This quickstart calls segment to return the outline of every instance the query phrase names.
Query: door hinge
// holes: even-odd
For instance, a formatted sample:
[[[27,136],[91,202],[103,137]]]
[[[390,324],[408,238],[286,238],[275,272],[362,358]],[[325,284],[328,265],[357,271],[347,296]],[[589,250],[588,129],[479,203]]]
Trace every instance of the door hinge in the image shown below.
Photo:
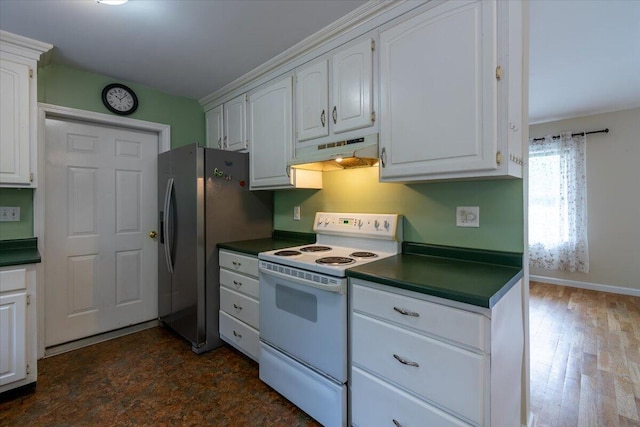
[[[497,66],[496,69],[496,78],[497,80],[501,80],[503,72],[503,71],[501,66]]]
[[[496,154],[496,161],[497,165],[501,165],[502,161],[502,155],[501,151],[498,151]]]
[[[26,304],[29,305],[31,304],[31,294],[27,294],[26,297]]]
[[[371,50],[374,51],[375,51],[375,40],[371,40]]]
[[[34,174],[32,173],[30,173],[30,182],[33,182],[34,180]]]
[[[29,77],[32,78],[33,78],[33,69],[29,68]]]
[[[30,373],[30,365],[28,364],[26,364],[26,375],[29,375]]]
[[[374,123],[376,119],[376,114],[374,110],[372,113],[371,111],[371,122]]]

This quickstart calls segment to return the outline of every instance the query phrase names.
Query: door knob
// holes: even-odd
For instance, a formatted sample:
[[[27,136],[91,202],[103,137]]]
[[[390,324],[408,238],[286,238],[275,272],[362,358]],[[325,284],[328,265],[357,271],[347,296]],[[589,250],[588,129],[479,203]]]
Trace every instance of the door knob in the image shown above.
[[[149,233],[149,237],[153,239],[154,238],[156,238],[157,234],[157,232],[156,231],[152,231],[150,232]]]

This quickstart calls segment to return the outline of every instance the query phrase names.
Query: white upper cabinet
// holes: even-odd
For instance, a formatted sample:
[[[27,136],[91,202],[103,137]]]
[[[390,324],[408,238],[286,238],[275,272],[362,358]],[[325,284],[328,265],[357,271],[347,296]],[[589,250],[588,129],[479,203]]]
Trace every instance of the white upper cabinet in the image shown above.
[[[329,135],[328,110],[329,105],[328,92],[328,60],[323,60],[299,71],[296,76],[297,80],[297,140],[304,141]]]
[[[243,94],[229,101],[224,104],[224,120],[225,142],[225,150],[238,151],[248,148],[246,137],[246,95]]]
[[[205,113],[207,147],[227,150],[232,151],[239,151],[247,149],[248,145],[246,135],[246,95],[243,94],[235,98],[210,110]]]
[[[507,20],[498,21],[511,2],[471,1],[458,1],[426,6],[408,18],[401,18],[384,27],[380,34],[380,77],[381,81],[380,142],[381,167],[380,176],[382,181],[415,181],[509,175],[519,176],[522,141],[509,149],[507,135],[501,131],[508,128],[500,114],[507,114],[508,94],[503,87],[509,64],[499,64],[499,46],[505,45]],[[509,61],[522,63],[522,46],[511,46]],[[512,108],[521,111],[522,104],[513,102]],[[509,163],[517,164],[518,169],[509,169]],[[521,124],[512,126],[521,128]]]
[[[292,76],[287,77],[254,92],[249,95],[248,104],[248,132],[251,143],[250,158],[250,189],[307,188],[321,188],[322,184],[321,172],[291,169],[286,164],[292,158],[293,148],[293,113]]]
[[[0,186],[9,187],[36,187],[37,153],[37,62],[41,54],[52,48],[50,45],[2,31],[0,31],[0,150]]]
[[[337,140],[336,134],[368,127],[373,125],[375,120],[373,113],[373,56],[374,42],[372,38],[366,38],[322,59],[307,66],[303,66],[296,71],[296,105],[297,143],[324,137],[328,140]]]
[[[206,112],[205,116],[207,137],[207,147],[209,148],[224,149],[224,135],[223,128],[224,130],[223,113],[223,105],[219,105],[219,106]]]
[[[339,133],[371,126],[373,122],[373,98],[372,94],[373,78],[373,53],[374,45],[372,39],[367,39],[351,47],[336,53],[332,59],[332,97],[333,105],[331,114],[332,132]]]

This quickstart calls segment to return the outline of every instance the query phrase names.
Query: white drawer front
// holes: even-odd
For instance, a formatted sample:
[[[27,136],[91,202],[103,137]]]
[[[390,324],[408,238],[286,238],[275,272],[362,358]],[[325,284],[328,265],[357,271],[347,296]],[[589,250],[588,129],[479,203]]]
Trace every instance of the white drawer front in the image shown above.
[[[485,381],[488,381],[489,360],[487,356],[471,352],[359,314],[354,313],[352,317],[352,362],[363,367],[412,391],[452,411],[480,424],[484,422]],[[419,366],[410,366],[415,363]]]
[[[488,319],[481,315],[450,307],[360,285],[354,284],[352,290],[352,298],[353,310],[369,314],[373,316],[411,327],[429,334],[438,336],[488,352],[485,334],[490,332]]]
[[[220,309],[255,328],[259,330],[259,304],[256,300],[226,288],[222,287],[220,289]]]
[[[221,338],[255,360],[259,361],[259,332],[222,311],[219,311],[219,325]]]
[[[352,408],[352,425],[358,427],[383,427],[394,426],[394,419],[401,427],[420,427],[427,426],[450,427],[470,427],[467,423],[416,398],[358,368],[353,368],[351,384]]]
[[[219,266],[230,270],[249,275],[258,278],[258,261],[257,257],[247,256],[223,250],[220,250],[219,255]]]
[[[259,280],[227,270],[221,268],[220,273],[220,281],[221,285],[256,299],[259,299]]]
[[[26,289],[26,268],[12,268],[10,269],[6,269],[0,270],[0,292],[4,292],[9,291]]]

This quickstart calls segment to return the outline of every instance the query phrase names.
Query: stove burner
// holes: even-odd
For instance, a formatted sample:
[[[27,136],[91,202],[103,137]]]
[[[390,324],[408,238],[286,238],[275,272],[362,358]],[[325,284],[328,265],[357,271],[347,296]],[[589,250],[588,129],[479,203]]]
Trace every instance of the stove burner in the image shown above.
[[[275,252],[274,255],[278,256],[282,256],[286,257],[300,255],[302,253],[296,250],[283,250],[281,251]]]
[[[315,262],[319,264],[330,265],[342,265],[354,263],[355,261],[354,259],[346,257],[324,257],[316,260]]]
[[[327,246],[313,245],[312,246],[308,246],[301,248],[300,247],[300,251],[305,252],[322,252],[329,251],[333,248]]]
[[[379,256],[375,253],[363,251],[358,251],[360,252],[354,252],[350,254],[350,256],[358,258],[375,258]]]

